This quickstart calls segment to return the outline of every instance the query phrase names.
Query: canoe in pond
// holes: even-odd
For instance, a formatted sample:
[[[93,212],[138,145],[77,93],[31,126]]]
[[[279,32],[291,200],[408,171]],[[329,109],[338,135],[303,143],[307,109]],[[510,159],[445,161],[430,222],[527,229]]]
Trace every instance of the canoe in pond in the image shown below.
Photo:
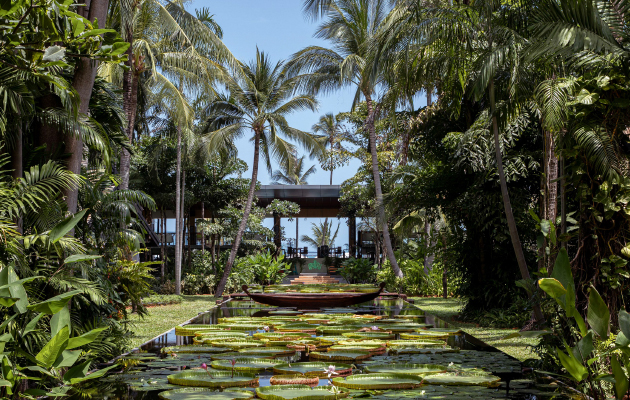
[[[263,304],[281,307],[291,307],[301,309],[313,309],[329,307],[345,307],[370,301],[378,297],[381,293],[385,286],[384,281],[375,292],[367,293],[344,292],[306,293],[249,293],[247,284],[242,286],[244,292],[253,300]]]

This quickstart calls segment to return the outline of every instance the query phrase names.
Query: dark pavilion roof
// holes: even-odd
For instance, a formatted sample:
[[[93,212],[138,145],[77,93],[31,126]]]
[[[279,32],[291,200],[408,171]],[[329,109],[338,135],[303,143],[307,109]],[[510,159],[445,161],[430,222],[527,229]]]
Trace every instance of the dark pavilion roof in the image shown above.
[[[258,206],[264,207],[271,203],[274,199],[283,200],[294,202],[300,205],[301,210],[300,217],[336,217],[339,213],[340,205],[339,201],[340,191],[340,185],[262,185],[256,193],[258,200]]]

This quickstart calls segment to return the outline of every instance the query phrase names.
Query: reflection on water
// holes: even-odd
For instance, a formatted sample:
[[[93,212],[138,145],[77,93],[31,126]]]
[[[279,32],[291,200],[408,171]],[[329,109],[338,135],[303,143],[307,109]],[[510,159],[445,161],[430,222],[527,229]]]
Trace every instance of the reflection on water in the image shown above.
[[[469,389],[460,393],[457,388],[453,389],[453,396],[461,398],[513,398],[533,400],[542,395],[546,398],[551,398],[550,393],[543,393],[520,380],[522,376],[520,363],[507,355],[465,333],[448,336],[447,345],[462,350],[458,353],[432,354],[428,355],[408,354],[373,356],[371,360],[357,364],[360,366],[378,363],[383,364],[418,363],[445,364],[453,363],[467,368],[482,367],[503,379],[500,389],[486,389],[482,391]],[[203,362],[211,364],[207,354],[183,354],[179,353],[177,360],[166,367],[148,365],[140,366],[136,372],[138,379],[128,372],[122,376],[111,376],[84,388],[86,394],[95,399],[112,399],[157,400],[157,386],[143,385],[141,379],[155,375],[156,382],[164,382],[167,375],[174,372],[197,367]],[[370,302],[350,307],[325,309],[313,311],[319,313],[346,313],[379,315],[389,317],[404,315],[415,316],[414,322],[430,324],[435,328],[450,328],[447,323],[419,309],[400,299],[377,299]],[[263,305],[247,300],[232,300],[208,311],[200,314],[190,322],[194,324],[217,324],[220,317],[267,317],[271,311],[280,309]],[[161,348],[178,345],[193,345],[192,336],[175,336],[175,328],[141,347],[141,351],[150,356],[162,357]],[[303,352],[298,352],[293,356],[283,358],[288,362],[309,361],[308,355]],[[258,373],[260,386],[268,386],[272,372]],[[320,379],[320,385],[326,385],[326,379]],[[404,398],[428,398],[425,396]],[[134,383],[129,386],[129,378]],[[429,385],[426,390],[431,393]]]

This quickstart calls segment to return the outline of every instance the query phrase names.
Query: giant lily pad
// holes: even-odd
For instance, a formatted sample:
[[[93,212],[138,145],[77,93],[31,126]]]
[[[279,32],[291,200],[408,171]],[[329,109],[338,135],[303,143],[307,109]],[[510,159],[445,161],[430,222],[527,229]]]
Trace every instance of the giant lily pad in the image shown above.
[[[246,338],[250,336],[247,333],[243,332],[229,331],[225,331],[218,331],[196,332],[195,335],[196,337],[201,339],[212,338]]]
[[[264,343],[256,340],[246,339],[239,339],[235,340],[233,339],[229,339],[224,341],[215,341],[211,342],[212,346],[221,348],[221,347],[225,348],[238,349],[250,347],[263,347]]]
[[[310,352],[308,357],[318,360],[343,361],[351,361],[364,360],[369,358],[373,355],[370,351],[364,350],[332,350],[325,352]]]
[[[443,340],[425,339],[422,340],[392,340],[387,342],[387,347],[442,347],[446,345],[446,344]]]
[[[255,374],[236,372],[232,375],[232,371],[210,371],[210,376],[205,370],[190,370],[167,376],[169,383],[183,386],[206,387],[220,388],[233,387],[254,387],[258,385],[258,378]]]
[[[402,373],[423,376],[442,373],[446,373],[448,369],[448,366],[427,364],[380,364],[376,365],[367,365],[364,370],[371,373]]]
[[[298,322],[296,323],[286,324],[280,325],[275,327],[275,330],[279,332],[315,332],[317,327],[319,326],[303,322]]]
[[[216,325],[189,324],[184,326],[176,326],[175,331],[176,335],[183,336],[194,336],[196,332],[207,331],[220,331],[224,330]]]
[[[275,356],[289,356],[295,354],[296,350],[294,349],[283,347],[265,347],[261,348],[258,347],[254,348],[246,348],[238,350],[239,353],[244,354],[264,355]]]
[[[500,378],[494,375],[479,373],[470,373],[462,372],[460,373],[452,373],[432,375],[425,378],[425,383],[429,384],[438,385],[472,386],[479,386],[494,387],[499,386]]]
[[[356,332],[361,327],[353,326],[349,326],[321,326],[316,329],[317,334],[330,335],[340,335],[344,333]]]
[[[259,360],[244,358],[237,358],[233,367],[231,363],[234,360],[216,360],[211,363],[212,368],[223,370],[232,370],[232,367],[235,371],[244,372],[248,372],[255,373],[262,372],[266,370],[270,370],[276,365],[282,364],[284,363],[271,360]]]
[[[363,390],[372,389],[412,389],[421,386],[424,379],[416,375],[396,373],[369,373],[371,374],[352,375],[344,378],[342,377],[333,378],[333,383],[334,385],[351,389],[359,389]]]
[[[267,339],[271,341],[278,340],[286,340],[288,341],[311,337],[311,335],[307,333],[299,332],[262,332],[253,334],[253,337],[257,339]]]
[[[228,350],[228,349],[220,347],[212,346],[188,345],[182,345],[180,346],[176,346],[166,347],[162,349],[162,352],[167,353],[209,353],[224,352]]]
[[[202,388],[188,387],[186,388],[182,388],[165,391],[158,394],[159,398],[163,400],[226,400],[249,399],[254,397],[255,393],[244,390],[229,389],[219,392],[210,389]]]
[[[224,324],[219,324],[215,326],[219,327],[224,330],[241,331],[253,331],[261,329],[265,326],[261,323],[253,323],[256,321],[252,321],[252,323],[246,323],[238,324],[234,323]]]
[[[408,333],[400,333],[400,338],[403,340],[413,340],[436,339],[444,339],[444,340],[448,339],[449,335],[448,333],[439,332],[435,332],[431,330],[417,330],[416,332]]]
[[[274,366],[274,374],[303,374],[307,376],[316,376],[320,378],[327,377],[328,373],[327,371],[329,366],[334,366],[336,374],[343,376],[348,375],[352,373],[352,365],[334,362],[299,362],[297,363],[288,363]]]
[[[390,339],[395,339],[395,334],[387,332],[351,332],[349,333],[342,333],[342,335],[348,338],[361,339],[381,339],[385,340]]]
[[[259,359],[267,359],[271,360],[275,357],[273,355],[255,354],[248,354],[234,351],[232,352],[213,354],[209,357],[212,361],[219,360],[230,360],[238,358],[245,359],[250,359],[254,360]],[[252,348],[255,349],[260,349],[258,348]]]
[[[266,400],[334,400],[348,396],[349,392],[337,389],[335,393],[333,388],[328,386],[321,386],[313,388],[307,385],[278,385],[276,386],[269,386],[257,388],[256,393],[257,397]]]

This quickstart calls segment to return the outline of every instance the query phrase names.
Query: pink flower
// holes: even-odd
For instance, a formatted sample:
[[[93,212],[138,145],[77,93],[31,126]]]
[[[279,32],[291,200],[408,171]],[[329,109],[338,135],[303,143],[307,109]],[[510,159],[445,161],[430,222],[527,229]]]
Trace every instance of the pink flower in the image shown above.
[[[327,369],[324,369],[324,373],[325,371],[328,375],[328,379],[329,378],[334,374],[335,375],[339,374],[335,372],[336,368],[334,365],[329,365]]]
[[[374,331],[377,331],[381,329],[377,326],[373,326],[370,328]]]
[[[230,361],[232,366],[234,367],[237,361],[235,360],[237,359],[233,359]]]
[[[202,363],[201,365],[201,369],[202,368],[207,371],[207,367],[208,368],[206,363]]]
[[[267,333],[270,329],[269,326],[264,326],[263,330],[264,329]]]

